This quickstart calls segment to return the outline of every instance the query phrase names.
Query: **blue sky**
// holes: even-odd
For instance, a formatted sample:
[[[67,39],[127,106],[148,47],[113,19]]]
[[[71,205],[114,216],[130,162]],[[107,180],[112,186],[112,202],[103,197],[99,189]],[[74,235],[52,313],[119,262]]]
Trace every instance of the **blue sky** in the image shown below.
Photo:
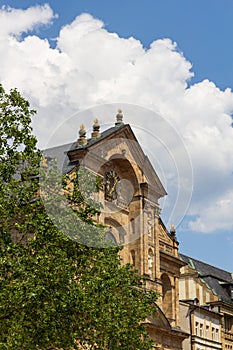
[[[231,153],[232,139],[232,132],[229,120],[233,112],[233,97],[231,92],[233,85],[233,2],[229,0],[182,1],[169,0],[157,1],[153,0],[137,1],[48,1],[49,8],[39,8],[33,13],[26,14],[26,8],[46,4],[42,1],[0,1],[0,6],[8,6],[22,10],[20,17],[11,12],[8,17],[2,17],[4,26],[2,30],[7,39],[0,43],[7,59],[1,54],[0,78],[6,87],[17,86],[26,96],[38,111],[38,124],[34,126],[42,140],[42,131],[49,130],[49,124],[63,123],[67,115],[99,103],[109,103],[121,100],[125,103],[138,103],[151,109],[159,110],[184,138],[192,162],[194,174],[193,184],[194,189],[189,211],[177,231],[181,252],[187,254],[233,272],[232,250],[233,246],[233,220],[231,216],[233,205],[233,190],[232,186],[233,160]],[[138,81],[129,85],[128,68],[131,63],[137,67]],[[83,23],[88,23],[91,32],[86,39],[72,42],[75,36],[83,36]],[[75,82],[80,81],[81,86],[88,86],[86,95],[71,79],[77,73]],[[113,67],[106,65],[106,72],[102,71],[112,52]],[[114,33],[118,35],[114,45],[120,48],[113,52],[113,38],[109,33]],[[42,85],[37,84],[36,76],[41,69],[45,71],[41,75]],[[82,17],[70,27],[76,17],[87,12],[91,17]],[[16,28],[17,17],[23,23],[21,29]],[[63,103],[60,102],[64,90],[67,96]],[[121,90],[128,91],[127,97],[122,98]],[[14,38],[13,42],[7,41],[13,32]],[[48,39],[48,45],[44,42],[34,38]],[[156,43],[150,52],[150,46],[152,42]],[[102,30],[100,23],[94,19],[102,20]],[[27,67],[22,65],[27,59]],[[129,41],[130,36],[137,40]],[[60,32],[63,26],[67,30]],[[96,34],[96,43],[92,38]],[[49,70],[52,64],[56,68]],[[90,89],[90,84],[97,89]],[[109,90],[117,93],[108,94]],[[77,95],[72,96],[74,89]],[[164,41],[165,37],[171,41]]]
[[[199,0],[194,1],[188,0],[167,0],[161,1],[147,0],[143,1],[123,0],[116,1],[100,0],[96,1],[92,0],[70,0],[65,2],[55,0],[48,2],[58,16],[51,27],[41,30],[39,34],[41,37],[52,38],[57,36],[59,31],[62,26],[70,22],[78,15],[84,12],[87,12],[100,19],[105,23],[105,27],[111,32],[117,32],[120,36],[125,38],[133,36],[141,41],[145,47],[149,47],[150,43],[156,39],[168,37],[177,42],[179,48],[193,65],[195,76],[191,81],[194,82],[207,78],[213,81],[222,89],[233,86],[233,48],[232,44],[233,26],[233,2],[230,0],[207,0],[203,1]],[[46,3],[46,1],[8,1],[4,1],[0,0],[0,6],[8,5],[15,8],[26,8],[33,5]]]

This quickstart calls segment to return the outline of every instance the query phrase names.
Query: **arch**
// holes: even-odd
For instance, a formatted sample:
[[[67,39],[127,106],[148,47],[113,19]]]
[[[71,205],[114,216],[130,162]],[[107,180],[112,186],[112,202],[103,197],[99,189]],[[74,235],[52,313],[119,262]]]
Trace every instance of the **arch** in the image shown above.
[[[166,316],[168,319],[172,319],[173,314],[172,311],[172,289],[171,282],[169,276],[165,273],[163,273],[161,277],[162,287],[162,303],[163,311]]]
[[[136,164],[136,162],[131,160],[131,161],[121,154],[115,153],[109,158],[109,162],[110,162],[118,166],[122,173],[123,175],[125,172],[126,177],[123,177],[128,179],[135,180],[133,181],[135,184],[137,188],[138,186],[138,185],[141,181],[141,180],[138,176],[136,168],[138,168],[138,164]]]
[[[114,236],[111,231],[107,231],[105,237],[105,239],[111,243],[111,246],[116,246],[117,244],[117,242]]]
[[[124,229],[120,224],[120,223],[112,218],[108,217],[104,220],[105,225],[109,226],[111,229],[110,231],[113,236],[118,244],[123,244],[125,240],[126,233]]]
[[[103,164],[99,170],[99,173],[104,177],[106,172],[109,171],[114,170],[120,178],[120,180],[128,180],[131,184],[135,193],[140,190],[140,188],[139,184],[142,180],[138,178],[138,175],[135,168],[136,168],[136,163],[135,165],[130,162],[130,161],[120,154],[115,153],[117,154],[112,155],[107,162]]]

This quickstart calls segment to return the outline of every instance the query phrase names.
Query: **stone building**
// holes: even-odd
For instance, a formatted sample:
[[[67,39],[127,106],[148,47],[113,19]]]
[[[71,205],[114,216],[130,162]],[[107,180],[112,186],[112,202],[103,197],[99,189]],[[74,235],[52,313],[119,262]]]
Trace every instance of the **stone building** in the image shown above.
[[[228,297],[227,301],[219,300],[217,292],[209,282],[209,276],[199,276],[199,270],[190,259],[184,256],[180,256],[174,226],[168,231],[160,217],[159,199],[167,194],[159,178],[149,160],[144,153],[129,124],[124,124],[122,112],[118,110],[115,125],[101,133],[98,120],[94,121],[93,130],[89,138],[87,138],[85,127],[81,124],[78,141],[69,144],[47,149],[44,153],[47,158],[56,158],[61,172],[71,174],[83,166],[102,179],[102,186],[95,199],[103,205],[102,213],[97,220],[108,227],[107,237],[115,244],[119,244],[124,247],[120,253],[123,264],[129,263],[133,264],[141,275],[146,275],[146,288],[155,290],[160,295],[157,301],[158,311],[156,315],[149,315],[145,321],[148,331],[154,342],[154,349],[194,349],[198,350],[223,348],[227,350],[232,350],[232,317],[233,313],[232,300]],[[228,292],[231,288],[232,279],[228,275],[217,282],[227,298]],[[208,326],[210,333],[215,326],[215,341],[205,342],[200,335],[207,334]],[[197,308],[192,301],[197,297],[201,306]],[[221,327],[222,313],[224,311],[224,327]],[[197,322],[199,333],[195,333]],[[203,316],[205,320],[202,326]],[[180,304],[179,300],[183,300]]]
[[[159,293],[160,297],[157,302],[158,306],[157,315],[150,316],[145,322],[156,348],[167,349],[182,349],[182,341],[188,335],[180,329],[179,308],[179,284],[180,268],[185,264],[179,257],[177,242],[174,229],[169,232],[164,225],[160,217],[159,199],[167,194],[150,162],[138,142],[130,126],[123,123],[123,116],[120,110],[116,117],[116,122],[114,126],[102,132],[97,120],[94,121],[92,136],[87,139],[85,128],[81,125],[77,142],[46,150],[44,155],[48,158],[56,158],[58,165],[63,173],[71,173],[83,165],[102,179],[103,186],[95,199],[103,204],[103,210],[98,220],[109,227],[108,238],[117,244],[123,245],[121,256],[123,264],[132,263],[137,269],[139,274],[147,276],[146,287],[154,290]]]
[[[221,348],[225,350],[233,349],[233,276],[231,273],[184,255],[181,255],[182,260],[187,264],[181,268],[181,274],[179,283],[180,287],[180,301],[181,323],[185,329],[190,335],[189,339],[185,340],[183,344],[184,349],[190,349],[190,345],[192,350],[217,349]]]

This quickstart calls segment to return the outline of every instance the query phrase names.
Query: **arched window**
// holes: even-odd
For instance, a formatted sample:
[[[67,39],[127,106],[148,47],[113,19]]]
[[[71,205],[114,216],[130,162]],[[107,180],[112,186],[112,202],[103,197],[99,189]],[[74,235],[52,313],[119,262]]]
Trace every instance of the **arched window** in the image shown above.
[[[133,217],[130,221],[130,228],[131,234],[135,234],[135,220]]]
[[[121,245],[124,244],[126,233],[125,229],[122,227],[120,223],[112,218],[108,217],[107,216],[104,220],[104,224],[109,227],[106,235],[105,237],[107,240],[107,238],[112,241],[113,238],[115,242],[116,242],[116,245],[119,244]],[[112,239],[111,237],[112,235],[113,237]],[[110,236],[109,234],[110,232]]]
[[[136,259],[135,250],[131,250],[130,253],[131,260],[131,264],[134,266],[136,266]]]
[[[167,318],[170,319],[168,318],[172,319],[172,288],[170,280],[167,274],[164,273],[161,277],[162,287],[162,297],[163,297],[162,301],[163,311]]]

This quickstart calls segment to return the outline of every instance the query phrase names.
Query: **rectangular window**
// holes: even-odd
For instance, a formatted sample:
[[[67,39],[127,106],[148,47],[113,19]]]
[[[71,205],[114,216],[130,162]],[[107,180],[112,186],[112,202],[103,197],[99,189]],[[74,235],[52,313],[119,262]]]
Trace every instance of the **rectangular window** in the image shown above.
[[[219,340],[219,331],[220,330],[216,329],[216,334],[215,332],[216,338],[217,343]]]
[[[200,324],[200,337],[204,336],[203,335],[203,324]]]
[[[215,340],[215,330],[216,329],[212,328],[212,340]]]
[[[199,329],[199,323],[197,322],[195,322],[195,335],[197,335],[198,337],[199,333],[199,331],[198,333]]]

